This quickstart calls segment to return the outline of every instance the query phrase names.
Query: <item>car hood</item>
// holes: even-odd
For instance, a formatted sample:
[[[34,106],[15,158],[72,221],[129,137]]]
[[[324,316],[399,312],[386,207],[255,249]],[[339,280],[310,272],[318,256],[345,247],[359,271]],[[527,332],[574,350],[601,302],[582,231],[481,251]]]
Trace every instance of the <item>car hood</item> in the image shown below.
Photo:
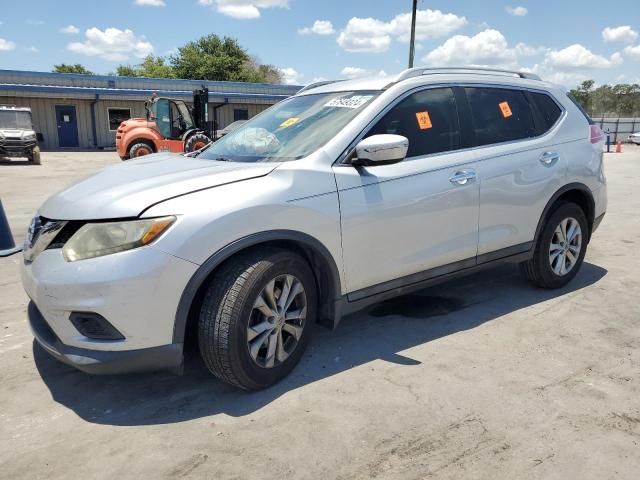
[[[39,210],[39,215],[49,219],[64,220],[87,220],[136,217],[149,207],[162,201],[196,191],[266,175],[277,167],[278,163],[242,163],[217,161],[186,157],[179,154],[167,153],[160,153],[106,168],[94,175],[78,182],[48,199]]]

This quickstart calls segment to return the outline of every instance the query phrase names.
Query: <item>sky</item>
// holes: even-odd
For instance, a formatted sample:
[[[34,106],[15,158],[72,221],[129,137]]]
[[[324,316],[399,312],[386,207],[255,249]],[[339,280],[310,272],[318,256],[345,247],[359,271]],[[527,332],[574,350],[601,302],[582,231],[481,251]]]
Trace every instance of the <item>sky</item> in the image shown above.
[[[250,54],[281,69],[286,83],[304,84],[323,79],[351,78],[369,75],[389,75],[402,71],[408,64],[411,0],[30,0],[26,2],[0,1],[0,69],[48,71],[57,63],[81,63],[93,72],[104,74],[113,73],[119,64],[138,64],[148,53],[166,57],[187,42],[210,33],[237,38]],[[477,65],[531,71],[551,81],[572,87],[586,79],[593,79],[598,83],[640,83],[640,10],[637,0],[618,0],[609,3],[593,0],[419,0],[415,65],[436,67]]]

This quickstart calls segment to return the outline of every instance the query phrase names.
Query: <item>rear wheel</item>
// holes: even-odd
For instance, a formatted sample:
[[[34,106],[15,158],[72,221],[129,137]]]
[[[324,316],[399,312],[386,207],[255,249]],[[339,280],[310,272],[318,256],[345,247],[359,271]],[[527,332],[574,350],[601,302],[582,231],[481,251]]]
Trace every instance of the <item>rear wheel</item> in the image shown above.
[[[137,142],[132,145],[129,149],[129,158],[136,158],[141,156],[148,155],[154,153],[152,146],[147,143],[143,142]]]
[[[208,136],[203,133],[196,133],[187,139],[185,146],[185,152],[188,153],[193,152],[200,149],[204,147],[212,141]]]
[[[214,375],[226,382],[247,390],[256,390],[270,386],[286,376],[300,360],[310,336],[316,317],[317,294],[314,276],[306,261],[295,253],[277,249],[265,249],[246,253],[230,260],[216,273],[209,283],[201,309],[199,321],[199,346],[204,362]]]
[[[39,147],[35,147],[32,151],[28,158],[29,162],[33,163],[35,165],[41,165],[41,153]]]
[[[521,264],[521,271],[528,280],[539,287],[551,289],[562,287],[574,278],[582,265],[586,251],[588,235],[588,225],[586,217],[583,211],[576,203],[563,203],[553,212],[547,221],[538,239],[533,257],[528,261]]]

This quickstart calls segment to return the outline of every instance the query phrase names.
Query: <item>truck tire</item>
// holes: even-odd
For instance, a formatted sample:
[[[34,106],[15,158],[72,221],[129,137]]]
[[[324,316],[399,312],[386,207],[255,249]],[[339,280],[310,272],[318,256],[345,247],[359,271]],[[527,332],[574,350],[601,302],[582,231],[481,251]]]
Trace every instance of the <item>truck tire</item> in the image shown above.
[[[154,150],[152,146],[146,142],[141,141],[139,142],[133,143],[129,149],[129,158],[131,159],[150,154],[154,153]]]
[[[290,251],[266,247],[246,252],[230,259],[215,273],[207,285],[199,316],[198,333],[199,348],[205,364],[214,375],[225,382],[246,390],[258,390],[272,385],[290,373],[302,356],[316,320],[317,295],[315,277],[307,262],[297,254]]]
[[[533,257],[529,260],[520,264],[520,268],[523,275],[528,281],[539,287],[547,289],[555,289],[563,287],[573,279],[582,265],[586,251],[589,235],[587,219],[581,207],[574,203],[567,202],[560,204],[547,220],[537,241]]]
[[[193,152],[200,149],[204,147],[212,141],[206,134],[202,133],[195,133],[186,140],[185,145],[185,153]]]
[[[41,165],[41,153],[39,147],[35,146],[28,158],[29,162],[34,164],[35,165]]]

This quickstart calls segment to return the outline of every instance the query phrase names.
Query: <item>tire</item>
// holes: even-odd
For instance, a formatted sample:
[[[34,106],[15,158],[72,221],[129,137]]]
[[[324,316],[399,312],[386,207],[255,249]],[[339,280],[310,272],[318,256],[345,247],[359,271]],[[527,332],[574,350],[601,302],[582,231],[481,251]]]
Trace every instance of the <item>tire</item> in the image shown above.
[[[245,390],[257,390],[271,386],[290,373],[302,356],[311,335],[316,320],[317,302],[317,292],[314,274],[305,260],[293,252],[271,248],[262,248],[239,254],[223,264],[210,280],[206,290],[200,312],[198,328],[198,340],[200,352],[205,364],[214,375],[223,381]],[[268,318],[264,311],[274,312],[267,304],[269,299],[265,292],[270,291],[279,303],[278,288],[281,294],[286,289],[284,282],[292,277],[302,286],[302,293],[295,294],[287,311],[292,318],[298,315],[296,320],[287,320],[278,312],[276,318]],[[299,287],[292,279],[290,292],[299,291]],[[265,305],[255,308],[259,298],[263,299]],[[272,341],[277,343],[270,351]]]
[[[576,203],[561,203],[553,212],[546,221],[536,245],[533,257],[529,260],[520,264],[520,268],[525,278],[536,286],[547,289],[555,289],[563,287],[573,279],[578,272],[583,262],[587,247],[589,235],[589,226],[583,210]],[[563,241],[556,230],[562,231],[563,222],[567,222],[564,227],[570,235],[575,221],[579,227],[579,232],[575,230],[569,242]],[[578,236],[580,245],[577,251]]]
[[[203,133],[195,133],[186,140],[185,145],[185,153],[193,152],[202,148],[211,142],[211,140],[208,136]]]
[[[32,151],[28,158],[30,163],[31,162],[35,165],[41,165],[41,153],[39,147],[36,146]]]
[[[131,159],[150,154],[154,153],[153,147],[149,144],[145,142],[137,142],[132,145],[129,149],[129,158]]]

